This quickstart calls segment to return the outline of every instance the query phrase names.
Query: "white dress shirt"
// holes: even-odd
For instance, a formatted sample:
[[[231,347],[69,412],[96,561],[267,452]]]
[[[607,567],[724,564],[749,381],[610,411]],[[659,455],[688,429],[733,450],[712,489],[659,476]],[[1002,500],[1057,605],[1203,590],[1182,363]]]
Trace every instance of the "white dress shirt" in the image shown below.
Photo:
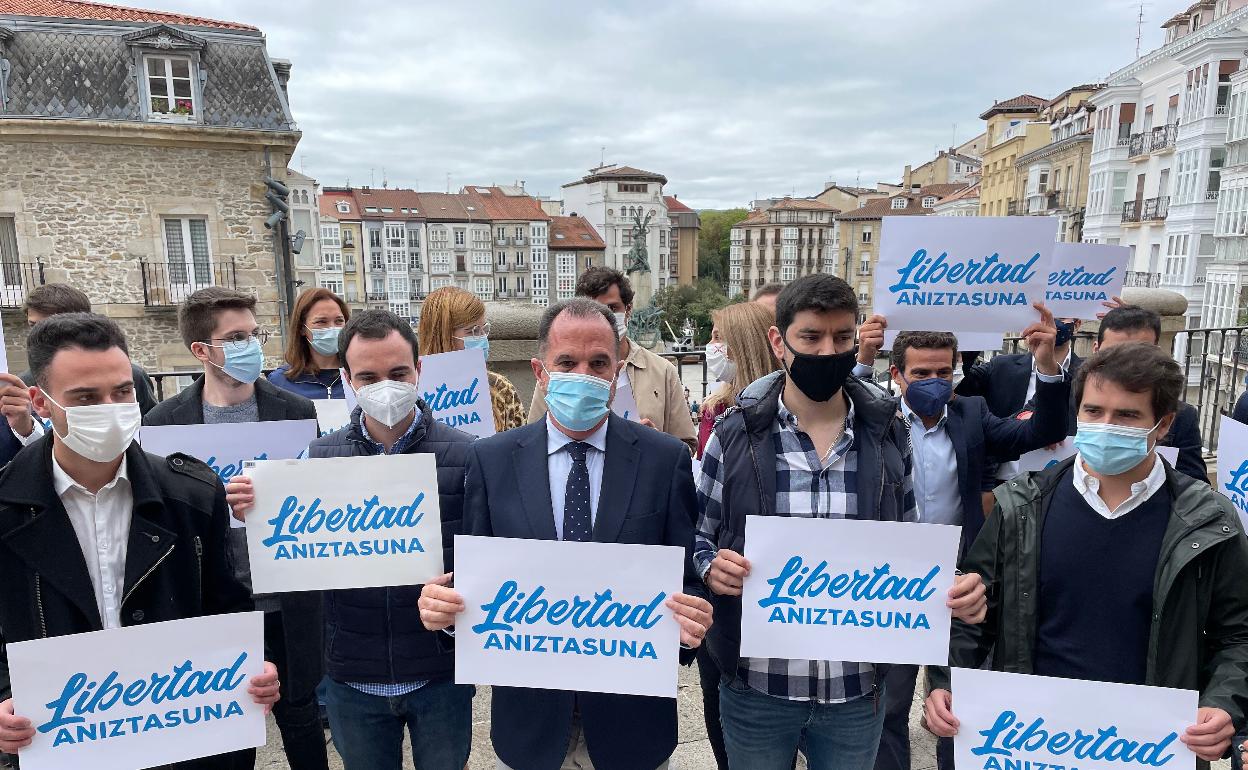
[[[911,443],[915,498],[921,522],[961,526],[963,518],[956,453],[947,430],[948,408],[945,407],[937,424],[931,428],[926,428],[920,416],[916,414],[902,397],[901,410],[909,429]]]
[[[80,545],[94,590],[104,630],[121,627],[120,613],[124,587],[126,557],[133,510],[133,491],[127,475],[127,461],[123,458],[116,476],[95,495],[80,485],[65,472],[53,456],[53,476],[54,488],[67,513]]]
[[[1089,474],[1084,467],[1081,455],[1076,454],[1076,460],[1073,465],[1073,483],[1076,490],[1095,511],[1106,519],[1113,520],[1128,514],[1152,497],[1164,484],[1166,479],[1164,463],[1154,452],[1153,466],[1148,476],[1143,480],[1132,484],[1130,495],[1112,511],[1098,493],[1100,480]]]
[[[566,486],[574,461],[566,447],[575,442],[560,430],[547,414],[547,430],[548,470],[552,508],[557,538],[563,540],[563,532]],[[591,524],[596,521],[605,463],[606,437],[609,419],[584,441],[593,448],[585,453],[589,477]]]

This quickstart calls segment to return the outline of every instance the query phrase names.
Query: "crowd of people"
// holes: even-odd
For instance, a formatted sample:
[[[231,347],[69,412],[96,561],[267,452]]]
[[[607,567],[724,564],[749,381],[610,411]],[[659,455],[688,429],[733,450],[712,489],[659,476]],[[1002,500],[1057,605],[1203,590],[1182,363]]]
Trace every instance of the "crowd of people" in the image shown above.
[[[1209,485],[1195,411],[1181,401],[1185,378],[1161,341],[1157,314],[1116,301],[1102,318],[1088,359],[1073,351],[1080,319],[1056,318],[1040,303],[1021,353],[981,359],[945,331],[901,331],[893,341],[885,388],[875,370],[889,322],[878,314],[861,323],[853,288],[832,275],[809,275],[716,311],[705,360],[715,386],[693,411],[676,367],[627,337],[635,295],[625,275],[602,266],[585,271],[572,298],[543,312],[532,369],[537,385],[528,412],[511,381],[488,372],[496,435],[479,440],[435,420],[419,389],[422,356],[490,347],[486,306],[472,294],[451,286],[429,294],[417,329],[386,310],[357,311],[327,289],[305,290],[292,308],[282,366],[263,377],[267,331],[257,323],[255,296],[225,288],[205,288],[189,296],[177,316],[182,341],[203,369],[192,385],[158,403],[117,324],[94,314],[83,292],[61,283],[36,288],[27,299],[29,373],[0,376],[0,573],[0,750],[15,767],[35,730],[11,696],[5,645],[33,639],[249,609],[263,610],[267,664],[249,692],[272,711],[291,770],[328,768],[321,704],[336,749],[348,769],[398,770],[406,737],[417,769],[462,770],[471,752],[473,686],[455,683],[455,621],[466,605],[454,586],[454,535],[678,546],[686,551],[684,589],[666,603],[680,627],[680,663],[698,665],[707,733],[720,770],[792,770],[800,753],[814,770],[909,770],[909,715],[921,667],[870,662],[747,657],[740,654],[741,594],[752,567],[743,554],[748,515],[946,524],[961,527],[960,571],[945,601],[954,618],[949,663],[956,666],[1200,691],[1200,710],[1180,739],[1204,761],[1228,756],[1248,710],[1248,543],[1232,505]],[[316,419],[313,400],[346,398],[358,401],[347,425],[310,443],[308,458],[430,454],[436,463],[446,574],[423,585],[253,596],[244,530],[227,527],[229,516],[245,520],[256,500],[250,479],[237,475],[226,486],[206,464],[185,454],[149,455],[134,441],[139,427]],[[490,735],[500,768],[633,770],[669,767],[679,737],[675,699],[495,686]],[[947,668],[927,667],[924,724],[938,737],[938,767],[952,770],[957,707]],[[1041,471],[1019,473],[1020,455],[1071,441],[1074,455]],[[180,763],[185,768],[254,768],[255,750]],[[638,406],[636,422],[612,414],[611,401],[626,388]],[[1178,448],[1175,466],[1158,455],[1158,447]],[[1248,396],[1235,406],[1236,419],[1248,418]]]

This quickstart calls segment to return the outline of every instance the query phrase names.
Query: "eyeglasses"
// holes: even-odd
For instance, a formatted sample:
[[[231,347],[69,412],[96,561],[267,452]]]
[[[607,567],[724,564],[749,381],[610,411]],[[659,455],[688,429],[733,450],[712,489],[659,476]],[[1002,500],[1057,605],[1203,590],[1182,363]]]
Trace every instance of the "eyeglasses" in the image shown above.
[[[213,347],[217,347],[229,350],[234,350],[238,352],[245,350],[250,344],[253,339],[257,340],[260,346],[266,344],[271,335],[266,331],[257,331],[251,334],[239,332],[224,338],[211,338],[203,343]],[[217,345],[211,345],[210,342],[220,342],[223,344]]]
[[[487,322],[484,324],[471,327],[459,327],[453,331],[457,332],[463,331],[467,333],[461,335],[455,334],[456,337],[471,337],[490,336],[491,324]]]

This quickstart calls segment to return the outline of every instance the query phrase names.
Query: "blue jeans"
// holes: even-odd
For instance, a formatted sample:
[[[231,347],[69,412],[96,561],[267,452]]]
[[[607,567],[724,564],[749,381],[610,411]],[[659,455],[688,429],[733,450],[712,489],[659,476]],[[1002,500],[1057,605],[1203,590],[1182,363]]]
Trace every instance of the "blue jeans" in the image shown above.
[[[810,770],[872,770],[880,740],[884,711],[870,695],[845,703],[825,704],[776,698],[749,688],[739,678],[720,684],[720,713],[729,765],[732,770],[791,770],[795,754],[800,744]]]
[[[462,770],[468,760],[471,744],[472,699],[476,688],[446,680],[432,682],[407,695],[394,697],[368,695],[346,684],[326,678],[326,695],[333,742],[347,770],[400,770],[402,766],[402,747],[405,727],[410,738],[414,766],[423,770]]]

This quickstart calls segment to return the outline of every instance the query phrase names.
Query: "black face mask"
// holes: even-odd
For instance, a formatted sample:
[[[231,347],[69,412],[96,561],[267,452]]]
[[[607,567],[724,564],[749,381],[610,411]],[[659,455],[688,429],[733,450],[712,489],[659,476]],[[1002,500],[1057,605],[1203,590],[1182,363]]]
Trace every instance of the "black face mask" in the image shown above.
[[[1055,347],[1061,347],[1068,343],[1072,339],[1075,332],[1075,324],[1072,322],[1066,322],[1059,320],[1055,320],[1056,332]]]
[[[787,373],[799,390],[810,400],[816,402],[827,402],[839,391],[852,372],[857,359],[857,348],[839,354],[821,355],[799,353],[784,339],[784,344],[794,356],[793,363],[786,366]]]

